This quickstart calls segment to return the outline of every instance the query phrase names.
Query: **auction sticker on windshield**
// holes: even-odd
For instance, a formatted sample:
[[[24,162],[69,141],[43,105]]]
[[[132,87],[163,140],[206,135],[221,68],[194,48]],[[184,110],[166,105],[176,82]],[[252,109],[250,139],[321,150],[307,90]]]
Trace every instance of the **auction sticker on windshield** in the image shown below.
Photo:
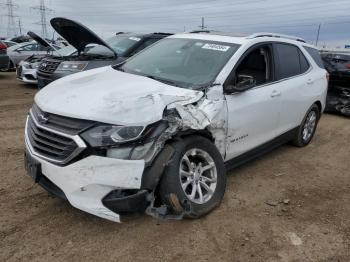
[[[202,47],[203,49],[207,49],[219,51],[225,52],[231,47],[229,46],[215,44],[211,44],[207,43],[203,46]]]

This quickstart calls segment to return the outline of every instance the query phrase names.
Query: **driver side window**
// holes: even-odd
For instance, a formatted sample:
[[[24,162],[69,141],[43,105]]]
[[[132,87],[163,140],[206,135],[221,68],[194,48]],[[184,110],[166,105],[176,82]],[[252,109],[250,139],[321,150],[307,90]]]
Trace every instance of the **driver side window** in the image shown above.
[[[260,46],[250,51],[243,59],[236,68],[232,77],[229,83],[230,86],[234,86],[235,88],[245,90],[253,87],[262,85],[272,81],[272,61],[271,50],[268,45],[263,45],[265,46]]]

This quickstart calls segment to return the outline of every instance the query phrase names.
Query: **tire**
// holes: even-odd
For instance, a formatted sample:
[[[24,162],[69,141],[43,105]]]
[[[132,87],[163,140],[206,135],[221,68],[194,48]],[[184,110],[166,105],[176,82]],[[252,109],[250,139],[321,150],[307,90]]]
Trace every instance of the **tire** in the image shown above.
[[[307,112],[296,134],[294,139],[292,140],[292,144],[298,147],[303,147],[308,145],[311,141],[314,135],[317,128],[317,125],[320,118],[320,111],[317,105],[315,104],[311,106],[311,107]],[[315,118],[316,119],[311,119],[311,118]]]
[[[159,194],[161,201],[171,209],[172,213],[180,214],[185,210],[185,217],[196,218],[203,216],[219,205],[224,195],[226,186],[226,172],[223,159],[221,155],[214,144],[206,138],[199,136],[190,136],[171,144],[176,150],[171,162],[165,170],[161,179],[159,189]],[[194,188],[196,192],[193,198],[190,198]],[[202,194],[202,199],[200,196],[200,190]],[[191,171],[189,167],[193,167]],[[185,190],[181,187],[184,186]]]
[[[13,61],[12,63],[12,59],[11,61],[10,59],[7,71],[10,72],[14,71],[15,67]]]

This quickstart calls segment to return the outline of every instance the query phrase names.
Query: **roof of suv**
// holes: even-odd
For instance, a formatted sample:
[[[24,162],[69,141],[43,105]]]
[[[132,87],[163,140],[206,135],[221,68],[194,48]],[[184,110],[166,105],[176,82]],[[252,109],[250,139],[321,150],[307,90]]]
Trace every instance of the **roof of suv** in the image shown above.
[[[262,39],[262,41],[266,41],[271,40],[280,42],[293,43],[298,43],[307,46],[315,48],[313,45],[307,44],[305,40],[299,37],[267,32],[257,33],[251,35],[247,35],[240,33],[203,30],[203,31],[197,30],[199,31],[194,31],[186,33],[177,34],[169,37],[180,38],[186,38],[206,40],[219,41],[231,43],[242,44],[249,42],[255,39]]]

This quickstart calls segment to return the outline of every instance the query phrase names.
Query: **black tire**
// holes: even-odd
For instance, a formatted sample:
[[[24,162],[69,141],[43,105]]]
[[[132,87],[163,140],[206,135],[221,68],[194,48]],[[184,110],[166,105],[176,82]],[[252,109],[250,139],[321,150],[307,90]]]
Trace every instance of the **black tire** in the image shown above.
[[[12,60],[10,60],[9,63],[7,71],[10,72],[14,71],[15,69],[14,62],[13,64]]]
[[[170,208],[174,214],[179,214],[186,210],[185,217],[196,218],[203,216],[219,205],[224,195],[226,186],[226,172],[224,162],[221,155],[214,144],[206,138],[199,136],[190,136],[173,143],[172,145],[176,150],[171,162],[165,170],[161,179],[159,189],[160,200]],[[211,198],[209,198],[207,202],[201,204],[191,201],[186,195],[181,185],[180,170],[180,165],[182,165],[183,158],[186,152],[192,149],[199,149],[207,153],[215,163],[217,177],[216,180],[216,186],[212,194]],[[201,183],[197,181],[197,185]]]
[[[314,135],[317,128],[317,125],[320,118],[320,112],[319,107],[315,104],[313,104],[309,110],[307,112],[293,140],[292,139],[292,144],[298,147],[303,147],[308,145],[311,141]],[[313,130],[311,134],[311,136],[306,139],[303,138],[303,133],[308,117],[313,111],[316,115],[316,122]]]

